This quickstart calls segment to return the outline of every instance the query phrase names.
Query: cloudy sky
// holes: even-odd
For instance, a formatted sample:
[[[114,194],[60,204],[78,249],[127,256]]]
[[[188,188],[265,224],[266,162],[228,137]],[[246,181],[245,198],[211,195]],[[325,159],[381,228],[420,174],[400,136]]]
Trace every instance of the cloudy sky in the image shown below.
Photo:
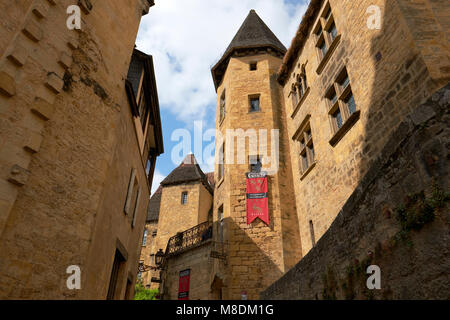
[[[179,142],[171,137],[175,129],[185,129],[191,131],[192,145],[194,145],[194,121],[202,121],[203,132],[215,126],[216,95],[210,71],[211,67],[218,61],[251,9],[254,9],[286,47],[288,48],[310,0],[156,0],[148,15],[143,17],[137,40],[137,48],[153,56],[160,104],[165,153],[157,160],[152,193],[163,179],[179,164],[172,160],[172,151]],[[203,159],[201,151],[191,149],[196,157],[204,160],[201,166],[206,173],[213,170],[212,158]],[[206,147],[211,142],[205,141],[202,147]]]

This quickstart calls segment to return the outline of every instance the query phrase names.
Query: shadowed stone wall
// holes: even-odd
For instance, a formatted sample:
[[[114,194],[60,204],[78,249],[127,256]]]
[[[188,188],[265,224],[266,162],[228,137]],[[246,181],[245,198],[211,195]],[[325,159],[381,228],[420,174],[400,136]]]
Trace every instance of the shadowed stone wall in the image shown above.
[[[450,281],[448,271],[450,267],[449,250],[449,227],[450,217],[448,208],[449,194],[449,146],[450,128],[449,124],[450,84],[436,93],[426,102],[418,107],[399,125],[380,154],[343,207],[331,226],[316,245],[298,264],[261,294],[261,299],[450,299]],[[378,265],[381,269],[381,290],[370,290],[366,289],[367,265]]]

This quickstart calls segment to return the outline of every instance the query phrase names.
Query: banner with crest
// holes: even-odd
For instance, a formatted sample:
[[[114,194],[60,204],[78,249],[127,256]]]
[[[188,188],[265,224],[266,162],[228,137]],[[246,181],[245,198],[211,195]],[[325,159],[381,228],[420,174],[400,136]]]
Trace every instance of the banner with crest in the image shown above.
[[[251,223],[257,218],[259,218],[268,225],[269,224],[268,201],[268,197],[267,172],[261,172],[257,173],[253,172],[250,172],[246,174],[247,179],[246,184],[247,187],[246,192],[247,197],[246,201],[247,215],[247,224]]]

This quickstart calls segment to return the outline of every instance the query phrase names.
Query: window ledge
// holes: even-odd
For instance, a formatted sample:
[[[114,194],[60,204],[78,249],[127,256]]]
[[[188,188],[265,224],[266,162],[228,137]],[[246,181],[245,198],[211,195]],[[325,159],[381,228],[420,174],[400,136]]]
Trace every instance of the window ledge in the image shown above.
[[[360,116],[360,110],[357,110],[349,117],[341,127],[333,136],[329,141],[330,145],[334,147],[343,137],[355,123],[359,120]]]
[[[297,113],[299,111],[300,107],[306,99],[306,98],[310,91],[310,87],[308,87],[300,100],[297,104],[297,105],[293,111],[291,115],[292,120],[293,119]]]
[[[330,46],[330,47],[325,55],[319,64],[318,68],[317,68],[316,72],[320,75],[323,70],[325,66],[329,60],[332,54],[335,50],[340,41],[341,37],[341,35],[337,35]]]
[[[317,161],[316,161],[312,163],[305,172],[301,175],[300,179],[301,181],[304,180],[304,179],[312,170],[316,165],[317,163]]]

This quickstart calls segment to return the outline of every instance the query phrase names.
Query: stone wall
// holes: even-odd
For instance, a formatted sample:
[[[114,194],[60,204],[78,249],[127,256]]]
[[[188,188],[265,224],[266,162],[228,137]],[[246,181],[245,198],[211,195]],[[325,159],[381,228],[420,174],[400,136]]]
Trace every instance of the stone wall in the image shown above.
[[[157,221],[155,222],[147,222],[145,228],[147,231],[147,240],[145,245],[146,246],[142,245],[140,255],[140,261],[143,261],[145,265],[150,266],[156,266],[155,261],[155,255],[158,250],[156,247],[156,242],[155,240],[157,235],[158,225]],[[142,283],[145,287],[150,286],[150,289],[155,289],[159,288],[159,284],[151,281],[151,277],[159,278],[160,270],[150,270],[142,273],[141,278]]]
[[[223,207],[224,223],[224,240],[227,246],[227,266],[221,261],[215,261],[212,278],[216,276],[224,283],[223,299],[240,299],[242,291],[247,291],[249,299],[257,299],[260,291],[280,276],[300,258],[299,235],[292,186],[292,180],[284,112],[280,95],[280,86],[276,80],[276,73],[281,63],[281,59],[265,52],[255,53],[230,58],[224,78],[217,91],[217,109],[220,104],[220,97],[226,91],[226,115],[221,123],[217,112],[217,128],[223,135],[226,148],[225,172],[223,179],[219,179],[217,161],[215,169],[216,188],[214,195],[214,224],[218,225],[219,208]],[[248,225],[246,221],[246,178],[245,173],[250,171],[249,156],[263,156],[263,169],[268,171],[268,186],[269,226],[257,219]],[[258,140],[260,150],[252,150],[248,142],[243,146],[238,145],[238,139],[226,135],[227,129],[255,130],[255,134],[261,129],[267,129],[267,141]],[[279,160],[272,150],[272,129],[279,129]],[[249,98],[253,95],[260,95],[260,112],[249,112]],[[221,140],[216,138],[216,160],[221,146]],[[251,62],[257,62],[257,70],[251,71],[249,67]],[[240,155],[244,155],[244,163],[237,163]],[[262,153],[263,147],[267,147],[267,154]]]
[[[159,215],[158,228],[158,233],[155,242],[155,250],[165,250],[169,239],[178,232],[182,232],[195,226],[203,222],[207,221],[208,213],[211,208],[212,196],[201,182],[182,183],[175,185],[164,186],[162,190],[161,202]],[[187,192],[188,196],[186,205],[181,203],[182,192]]]
[[[81,30],[70,30],[66,27],[67,9],[74,1],[32,0],[26,1],[3,1],[0,6],[0,132],[2,139],[0,143],[0,297],[14,299],[104,299],[107,293],[115,251],[119,242],[127,260],[122,269],[115,298],[125,298],[128,279],[133,284],[136,277],[140,243],[144,226],[150,189],[145,171],[145,160],[141,155],[124,83],[127,73],[142,13],[148,10],[148,1],[92,1],[93,7],[83,7]],[[136,169],[136,176],[142,191],[133,228],[131,214],[126,215],[123,210],[132,168]],[[68,290],[66,267],[77,264],[81,269],[81,290]]]
[[[338,36],[333,46],[329,45],[327,58],[322,61],[318,56],[317,39],[313,29],[321,19],[326,24],[322,15],[328,1],[323,1],[321,10],[313,23],[303,48],[298,52],[293,68],[289,71],[283,94],[286,108],[298,219],[303,256],[313,247],[310,224],[313,224],[315,242],[327,231],[340,209],[372,165],[386,143],[387,139],[413,107],[423,102],[442,84],[442,73],[439,80],[430,70],[432,63],[444,70],[445,59],[438,61],[427,56],[426,62],[415,34],[419,33],[423,36],[431,21],[424,25],[421,19],[422,12],[418,13],[420,22],[412,25],[406,20],[398,2],[381,0],[345,1],[330,0],[332,16],[336,25]],[[330,115],[331,105],[325,96],[345,66],[347,71],[358,114],[347,122],[348,128],[335,135]],[[300,142],[293,138],[305,121],[310,123],[315,154],[315,165],[309,171],[302,172],[300,161]],[[293,106],[290,91],[300,73],[304,65],[308,86],[308,92],[298,106]],[[381,29],[368,29],[367,22],[370,17],[366,10],[373,4],[381,9]],[[332,138],[339,138],[336,143],[331,143]]]
[[[315,246],[298,264],[261,294],[262,299],[450,299],[450,278],[448,272],[450,267],[449,236],[450,217],[449,213],[450,187],[449,171],[450,149],[449,141],[450,135],[450,84],[437,92],[425,103],[419,106],[398,126],[379,155],[347,201],[330,227]],[[381,270],[381,290],[368,290],[366,286],[366,269],[367,265],[378,265]]]
[[[210,277],[213,258],[210,257],[211,247],[211,241],[207,241],[199,246],[186,252],[169,258],[164,273],[164,290],[163,292],[165,300],[178,300],[179,278],[180,272],[185,270],[190,269],[190,277],[189,300],[202,300],[211,299],[211,286]]]

